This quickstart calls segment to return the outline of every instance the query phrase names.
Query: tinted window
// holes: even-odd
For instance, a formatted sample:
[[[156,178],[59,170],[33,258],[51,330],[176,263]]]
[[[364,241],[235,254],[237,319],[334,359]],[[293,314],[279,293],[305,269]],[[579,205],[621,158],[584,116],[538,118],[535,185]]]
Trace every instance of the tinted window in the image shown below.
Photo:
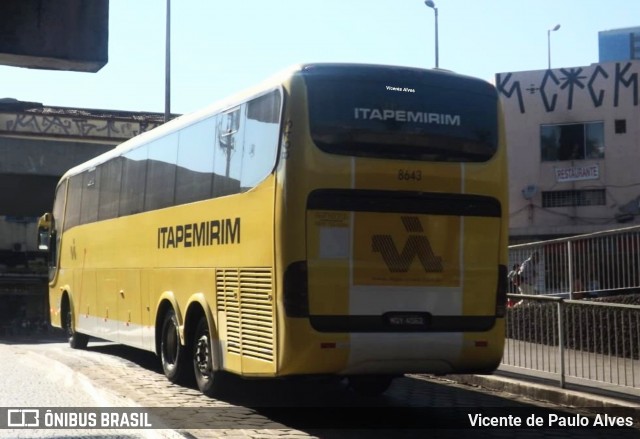
[[[214,196],[218,197],[240,192],[240,181],[242,157],[243,139],[243,133],[244,125],[242,122],[242,114],[246,106],[244,105],[223,113],[218,116],[217,135],[214,172]]]
[[[62,235],[62,228],[64,221],[63,219],[66,196],[67,184],[68,180],[64,180],[57,188],[53,208],[53,228],[50,243],[51,246],[49,250],[51,257],[49,263],[50,268],[49,273],[49,279],[52,279],[55,274],[55,267],[59,266],[60,250],[60,243]]]
[[[212,190],[214,166],[215,134],[215,118],[211,118],[181,130],[179,135],[178,166],[176,180],[176,204],[187,203],[206,199],[212,196]]]
[[[63,224],[63,218],[66,195],[67,183],[68,180],[64,180],[57,188],[55,198],[52,215],[53,213],[54,224],[53,228],[60,236],[61,228]]]
[[[80,223],[83,224],[96,221],[98,216],[98,209],[99,193],[96,168],[83,172],[83,177],[80,219]]]
[[[482,81],[437,71],[362,66],[364,67],[313,67],[304,72],[308,90],[311,135],[317,146],[330,153],[378,157],[401,158],[418,160],[467,162],[486,161],[492,157],[497,148],[497,94],[491,85]]]
[[[142,212],[144,208],[144,199],[147,165],[147,147],[144,146],[128,152],[122,157],[122,180],[119,204],[119,216],[134,214]]]
[[[275,90],[241,105],[184,128],[179,131],[136,148],[69,179],[66,227],[119,217],[246,191],[262,181],[274,168],[277,155],[282,101],[280,91]]]
[[[67,194],[67,200],[65,214],[64,229],[67,230],[80,224],[80,211],[82,190],[83,174],[77,174],[69,178],[69,188]]]
[[[146,183],[145,202],[144,206],[145,210],[159,209],[173,205],[176,176],[176,167],[178,144],[178,134],[177,133],[155,140],[149,144],[147,175]]]
[[[244,190],[253,187],[266,177],[272,170],[275,164],[278,143],[281,99],[278,90],[248,102],[245,128],[244,133],[244,144],[242,162],[241,186]]]
[[[122,164],[122,158],[118,157],[103,164],[99,165],[97,171],[99,183],[99,199],[98,220],[104,220],[117,217],[118,213]]]

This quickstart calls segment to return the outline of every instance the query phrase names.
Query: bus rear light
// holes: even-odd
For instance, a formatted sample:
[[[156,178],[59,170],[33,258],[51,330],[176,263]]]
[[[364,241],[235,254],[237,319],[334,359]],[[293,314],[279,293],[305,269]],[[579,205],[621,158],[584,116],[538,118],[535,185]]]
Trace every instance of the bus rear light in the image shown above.
[[[309,317],[308,283],[307,261],[298,261],[289,265],[286,270],[284,276],[284,292],[283,297],[285,312],[288,317]]]
[[[338,345],[334,342],[322,342],[320,345],[321,349],[335,349],[337,346]]]
[[[488,347],[489,343],[487,340],[476,340],[474,343],[475,347]]]
[[[508,281],[508,271],[506,265],[498,265],[498,276],[497,283],[496,300],[495,313],[496,317],[500,318],[504,318],[506,315],[507,303]]]

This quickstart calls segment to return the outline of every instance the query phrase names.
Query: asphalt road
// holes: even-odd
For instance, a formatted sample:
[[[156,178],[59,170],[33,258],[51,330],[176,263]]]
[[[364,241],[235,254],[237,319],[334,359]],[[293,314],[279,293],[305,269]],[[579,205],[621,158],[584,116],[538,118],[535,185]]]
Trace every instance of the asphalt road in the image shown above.
[[[143,407],[170,429],[163,430],[55,430],[0,430],[0,437],[24,437],[61,438],[84,437],[132,438],[177,434],[187,438],[298,438],[319,437],[328,439],[371,437],[380,438],[473,437],[494,438],[639,438],[640,429],[593,426],[595,415],[616,416],[626,423],[629,419],[622,413],[577,409],[539,402],[509,394],[475,388],[432,377],[405,377],[397,380],[386,394],[379,398],[366,398],[356,395],[337,380],[244,380],[230,376],[220,399],[204,397],[194,388],[177,386],[168,382],[162,373],[158,360],[153,354],[111,343],[91,341],[87,350],[72,350],[61,342],[45,343],[22,340],[0,340],[0,407],[32,406],[47,407]],[[532,423],[540,418],[541,426],[527,426],[528,418]],[[589,427],[575,428],[570,425],[585,422]]]
[[[88,377],[75,371],[72,363],[67,364],[47,358],[39,353],[38,345],[30,345],[28,350],[16,345],[0,344],[0,407],[10,407],[16,409],[70,407],[118,407],[131,404],[128,400],[120,398],[109,392],[96,387]],[[76,429],[72,430],[52,429],[0,429],[0,438],[68,438],[72,437],[122,439],[146,439],[176,436],[166,431],[152,431],[142,430],[125,432],[119,429]],[[45,423],[41,415],[37,422]],[[31,423],[34,419],[27,419],[26,423]],[[30,417],[33,418],[32,411],[28,411]],[[19,419],[14,417],[13,422]]]

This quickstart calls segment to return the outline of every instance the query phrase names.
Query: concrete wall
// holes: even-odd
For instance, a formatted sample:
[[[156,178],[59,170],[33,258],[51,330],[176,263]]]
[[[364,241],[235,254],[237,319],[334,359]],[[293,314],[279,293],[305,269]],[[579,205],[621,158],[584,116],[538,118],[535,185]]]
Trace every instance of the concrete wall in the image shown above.
[[[106,144],[83,142],[68,140],[35,139],[13,138],[0,136],[0,174],[21,175],[25,174],[61,177],[67,170],[74,166],[90,159],[115,147],[112,143]],[[0,214],[4,213],[2,207],[0,203]]]
[[[108,18],[109,0],[1,0],[0,5],[0,64],[32,68],[94,72],[99,70],[108,62]]]

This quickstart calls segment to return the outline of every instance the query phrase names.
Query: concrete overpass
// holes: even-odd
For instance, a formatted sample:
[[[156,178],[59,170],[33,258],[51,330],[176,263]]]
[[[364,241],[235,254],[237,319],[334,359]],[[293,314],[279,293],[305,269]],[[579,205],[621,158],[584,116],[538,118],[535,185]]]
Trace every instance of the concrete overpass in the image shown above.
[[[42,319],[48,314],[46,294],[47,265],[43,254],[37,251],[36,236],[37,218],[45,212],[51,211],[55,187],[60,177],[70,168],[114,147],[128,139],[163,123],[163,114],[54,107],[11,99],[0,99],[0,302],[0,322],[24,317],[29,320]]]

